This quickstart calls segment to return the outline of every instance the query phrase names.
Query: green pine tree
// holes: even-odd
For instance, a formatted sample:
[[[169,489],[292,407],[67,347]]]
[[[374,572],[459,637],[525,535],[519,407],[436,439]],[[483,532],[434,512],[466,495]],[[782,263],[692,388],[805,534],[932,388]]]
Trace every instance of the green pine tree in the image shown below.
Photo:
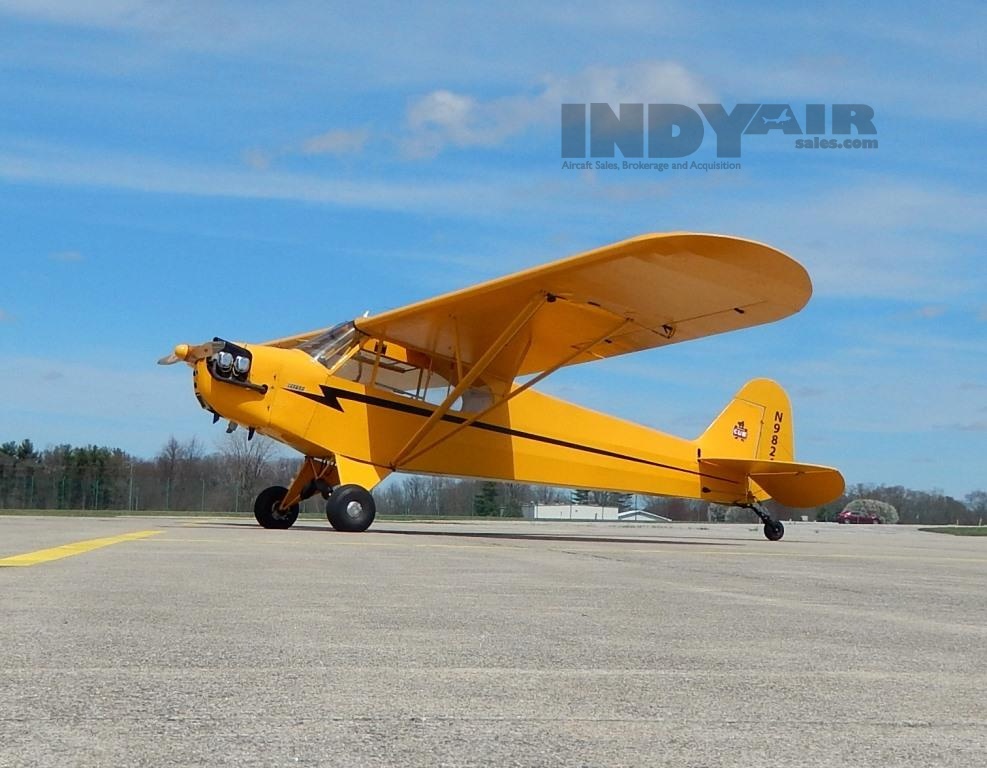
[[[496,516],[498,513],[498,505],[497,501],[498,491],[496,483],[490,481],[486,481],[481,484],[477,493],[474,497],[474,514],[478,516]]]

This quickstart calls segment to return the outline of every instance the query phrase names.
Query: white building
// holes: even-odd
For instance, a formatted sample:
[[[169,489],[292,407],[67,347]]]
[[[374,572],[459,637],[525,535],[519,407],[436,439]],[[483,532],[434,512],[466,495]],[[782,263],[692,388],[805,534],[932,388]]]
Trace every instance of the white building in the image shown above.
[[[624,521],[651,522],[673,522],[672,519],[649,512],[645,510],[637,509],[633,509],[619,513],[619,520]]]
[[[522,507],[522,513],[525,518],[539,520],[568,520],[581,521],[608,520],[615,521],[619,520],[619,512],[617,507],[607,507],[588,505],[570,504],[564,505],[527,504]]]

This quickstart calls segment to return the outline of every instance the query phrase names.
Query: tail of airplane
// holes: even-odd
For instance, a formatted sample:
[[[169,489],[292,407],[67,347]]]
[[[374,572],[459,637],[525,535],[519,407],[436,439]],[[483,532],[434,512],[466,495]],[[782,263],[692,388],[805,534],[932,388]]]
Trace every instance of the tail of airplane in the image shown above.
[[[745,384],[705,431],[698,441],[704,460],[709,457],[778,461],[793,461],[795,456],[790,403],[787,394],[776,382],[766,379],[754,379]]]
[[[766,379],[754,379],[745,384],[728,405],[697,440],[701,466],[717,467],[721,471],[748,478],[750,493],[758,500],[772,498],[786,506],[809,507],[829,502],[842,494],[845,486],[843,477],[837,470],[827,467],[795,462],[791,405],[786,393],[776,382]]]

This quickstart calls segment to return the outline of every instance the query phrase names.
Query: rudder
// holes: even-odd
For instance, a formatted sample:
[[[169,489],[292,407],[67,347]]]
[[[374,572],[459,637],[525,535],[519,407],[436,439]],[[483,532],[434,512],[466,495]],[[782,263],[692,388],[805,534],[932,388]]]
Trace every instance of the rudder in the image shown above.
[[[702,458],[709,457],[771,461],[794,462],[794,442],[790,401],[784,389],[774,381],[767,379],[754,379],[744,384],[731,401],[696,441]]]

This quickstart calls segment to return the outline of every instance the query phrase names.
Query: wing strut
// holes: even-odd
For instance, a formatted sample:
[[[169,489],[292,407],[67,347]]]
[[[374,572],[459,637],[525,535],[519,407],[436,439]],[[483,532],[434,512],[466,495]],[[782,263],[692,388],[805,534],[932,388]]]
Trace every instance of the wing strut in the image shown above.
[[[567,355],[556,363],[533,378],[510,392],[506,396],[457,425],[454,429],[410,455],[404,460],[409,463],[415,459],[433,449],[459,432],[536,384],[583,353],[589,352],[596,346],[631,323],[630,319],[621,318],[620,322],[595,339],[577,346]]]
[[[446,414],[455,402],[487,368],[491,363],[528,323],[549,298],[545,292],[539,292],[517,316],[509,323],[487,350],[458,383],[441,404],[395,456],[390,464],[391,468],[397,468],[408,455]]]

